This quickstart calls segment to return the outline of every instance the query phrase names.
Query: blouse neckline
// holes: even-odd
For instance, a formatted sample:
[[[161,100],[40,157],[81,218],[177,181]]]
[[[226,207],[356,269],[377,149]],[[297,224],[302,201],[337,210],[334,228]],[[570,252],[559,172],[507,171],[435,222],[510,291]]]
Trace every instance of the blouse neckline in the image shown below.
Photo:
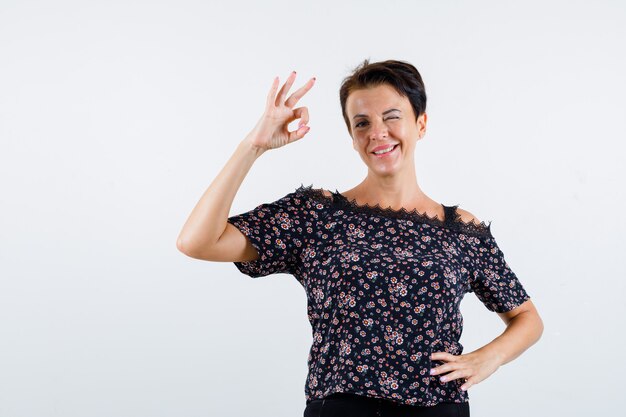
[[[436,214],[432,217],[425,213],[421,213],[416,209],[408,210],[403,207],[399,209],[394,209],[390,207],[381,207],[380,205],[360,204],[354,199],[350,199],[342,194],[336,189],[334,192],[330,191],[331,196],[327,196],[322,189],[315,189],[312,184],[308,186],[301,185],[298,190],[306,192],[310,195],[315,196],[317,200],[338,208],[354,212],[367,214],[385,218],[405,219],[416,222],[458,231],[459,232],[488,237],[492,236],[490,228],[491,222],[488,224],[482,221],[478,223],[474,221],[466,222],[461,219],[456,209],[458,205],[451,206],[441,205],[444,209],[444,219],[440,219]]]
[[[444,214],[444,219],[440,219],[436,214],[432,217],[426,213],[422,213],[415,209],[409,210],[403,207],[399,209],[394,209],[389,206],[384,207],[379,204],[371,205],[367,203],[361,204],[357,202],[355,198],[349,198],[340,193],[337,189],[332,194],[355,210],[358,211],[367,212],[386,217],[396,217],[409,218],[416,217],[427,222],[435,222],[443,225],[450,221],[447,215]],[[441,204],[444,210],[444,213],[448,212],[445,205]]]

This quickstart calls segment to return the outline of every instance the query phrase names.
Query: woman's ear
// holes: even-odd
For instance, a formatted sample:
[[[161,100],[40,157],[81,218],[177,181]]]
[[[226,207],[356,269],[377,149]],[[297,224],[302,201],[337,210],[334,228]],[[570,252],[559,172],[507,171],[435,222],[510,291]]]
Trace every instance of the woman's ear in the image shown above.
[[[417,121],[416,121],[419,134],[420,139],[421,138],[425,135],[426,131],[427,117],[428,117],[426,113],[424,112],[418,117]]]

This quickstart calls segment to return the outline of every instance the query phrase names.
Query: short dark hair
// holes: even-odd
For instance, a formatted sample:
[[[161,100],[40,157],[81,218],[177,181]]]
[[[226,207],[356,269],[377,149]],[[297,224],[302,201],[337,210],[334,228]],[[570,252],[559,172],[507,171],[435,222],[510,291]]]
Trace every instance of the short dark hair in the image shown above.
[[[353,91],[377,86],[383,84],[387,84],[394,88],[400,96],[407,97],[413,109],[416,120],[426,109],[427,98],[423,81],[421,76],[417,69],[411,64],[405,61],[392,60],[370,63],[369,59],[365,59],[362,63],[357,66],[350,75],[344,78],[341,85],[339,94],[343,118],[350,133],[352,132],[350,122],[346,113],[346,103],[348,97]]]

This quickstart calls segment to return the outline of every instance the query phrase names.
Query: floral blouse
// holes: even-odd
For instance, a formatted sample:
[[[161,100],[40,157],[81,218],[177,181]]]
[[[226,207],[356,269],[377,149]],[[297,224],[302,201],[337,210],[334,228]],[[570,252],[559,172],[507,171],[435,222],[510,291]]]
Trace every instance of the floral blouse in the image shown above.
[[[465,293],[473,292],[489,311],[506,312],[531,299],[507,263],[491,232],[491,223],[463,222],[456,210],[457,206],[444,206],[444,220],[411,210],[358,204],[336,191],[327,197],[321,189],[302,186],[273,202],[262,204],[247,212],[229,217],[228,221],[240,230],[257,250],[260,256],[257,260],[234,263],[240,272],[254,278],[280,273],[292,274],[306,291],[308,317],[312,327],[312,344],[308,359],[308,374],[305,385],[306,402],[338,392],[346,392],[410,405],[431,406],[441,402],[465,402],[469,400],[468,392],[461,390],[462,378],[441,383],[438,376],[429,374],[430,369],[445,362],[431,359],[431,353],[441,350],[459,356],[464,348],[459,342],[464,322],[459,307]]]

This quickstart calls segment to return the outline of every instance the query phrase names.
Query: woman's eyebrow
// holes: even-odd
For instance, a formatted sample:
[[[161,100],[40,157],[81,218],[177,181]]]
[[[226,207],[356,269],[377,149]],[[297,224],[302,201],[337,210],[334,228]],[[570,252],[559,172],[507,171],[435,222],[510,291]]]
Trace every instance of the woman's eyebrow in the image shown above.
[[[401,110],[393,108],[392,109],[386,110],[386,111],[382,113],[384,115],[390,112],[395,111],[401,112]],[[367,117],[367,115],[363,114],[358,114],[353,117],[353,119],[354,119],[358,117]]]

